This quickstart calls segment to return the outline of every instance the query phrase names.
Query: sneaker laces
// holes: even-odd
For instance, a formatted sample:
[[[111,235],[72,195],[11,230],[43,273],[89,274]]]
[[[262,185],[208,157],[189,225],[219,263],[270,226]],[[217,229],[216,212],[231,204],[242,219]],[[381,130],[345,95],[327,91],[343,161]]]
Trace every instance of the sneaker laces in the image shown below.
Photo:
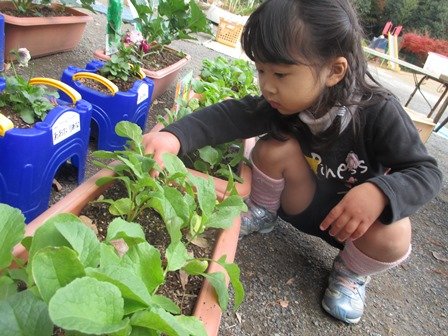
[[[358,286],[361,286],[367,283],[370,277],[362,276],[358,275],[351,271],[345,266],[341,260],[335,260],[334,271],[335,269],[334,280],[340,284],[354,293],[357,291]]]

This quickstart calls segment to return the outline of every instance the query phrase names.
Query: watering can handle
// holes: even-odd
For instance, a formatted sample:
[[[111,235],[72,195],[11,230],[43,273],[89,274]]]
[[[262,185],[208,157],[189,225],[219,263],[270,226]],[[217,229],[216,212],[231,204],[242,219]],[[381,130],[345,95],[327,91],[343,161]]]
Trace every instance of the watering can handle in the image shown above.
[[[73,80],[77,80],[83,78],[85,78],[93,80],[98,82],[105,86],[112,94],[116,94],[119,90],[117,86],[112,82],[106,78],[102,76],[95,73],[89,72],[79,72],[75,74],[72,77]]]
[[[4,136],[5,132],[10,129],[15,127],[12,121],[8,118],[7,117],[0,113],[0,136]]]
[[[56,88],[62,91],[68,96],[71,98],[73,104],[74,104],[82,98],[80,94],[74,89],[66,84],[58,80],[52,79],[50,78],[36,77],[29,80],[29,84],[34,85],[48,85]]]

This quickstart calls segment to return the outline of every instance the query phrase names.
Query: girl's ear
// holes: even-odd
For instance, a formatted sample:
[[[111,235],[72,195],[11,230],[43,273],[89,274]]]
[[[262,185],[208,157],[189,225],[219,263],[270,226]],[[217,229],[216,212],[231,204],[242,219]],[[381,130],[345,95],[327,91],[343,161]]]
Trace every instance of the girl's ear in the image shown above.
[[[344,77],[347,71],[348,65],[347,59],[344,57],[337,57],[329,64],[330,71],[325,82],[327,87],[331,87],[335,85],[341,81]]]

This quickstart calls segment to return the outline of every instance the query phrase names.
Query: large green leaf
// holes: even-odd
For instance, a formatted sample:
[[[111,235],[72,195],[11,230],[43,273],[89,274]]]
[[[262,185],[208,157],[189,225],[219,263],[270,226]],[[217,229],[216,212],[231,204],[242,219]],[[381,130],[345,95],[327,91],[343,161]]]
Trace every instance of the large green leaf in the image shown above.
[[[165,153],[164,155],[163,153],[163,162],[165,166],[165,168],[171,176],[177,173],[183,173],[187,174],[187,170],[183,162],[175,155],[169,153]]]
[[[199,319],[193,316],[190,316],[180,315],[175,317],[178,322],[186,329],[189,331],[190,335],[199,336],[206,336],[208,335],[204,325]]]
[[[167,267],[166,265],[167,271],[174,271],[179,269],[183,267],[187,262],[190,257],[185,246],[182,242],[177,242],[175,243],[171,243],[166,250]]]
[[[8,276],[0,276],[0,300],[7,298],[9,296],[13,295],[18,292],[17,291],[17,286],[15,282]]]
[[[134,143],[140,145],[142,142],[142,131],[140,127],[136,124],[128,121],[120,121],[120,122],[116,124],[115,129],[116,134],[119,136],[131,139]]]
[[[126,221],[121,218],[115,218],[108,226],[107,235],[105,241],[109,242],[112,240],[119,239],[121,238],[125,240],[128,246],[131,246],[146,241],[144,232],[142,228],[139,224]]]
[[[205,179],[201,177],[197,177],[192,175],[191,174],[190,179],[196,188],[197,193],[197,197],[199,206],[202,211],[202,215],[208,217],[213,211],[215,207],[216,201],[216,195],[214,183],[212,177]]]
[[[57,229],[70,245],[77,253],[82,264],[86,267],[96,267],[99,262],[99,253],[100,243],[93,230],[83,224],[79,218],[75,216],[69,216],[67,219],[56,223],[55,225]]]
[[[234,305],[232,309],[237,310],[241,304],[243,300],[245,295],[245,291],[240,279],[240,270],[238,266],[234,263],[225,263],[226,256],[222,256],[217,262],[223,267],[224,267],[230,279],[230,281],[234,291]]]
[[[83,265],[78,258],[78,254],[73,250],[67,247],[47,247],[38,251],[33,257],[32,270],[33,278],[44,301],[48,303],[51,298],[58,289],[66,285],[75,279],[85,276],[84,266]]]
[[[47,307],[44,301],[39,299],[28,290],[25,290],[9,297],[4,300],[0,300],[0,332],[2,336],[16,336],[20,335],[27,336],[52,336],[53,324],[49,317]]]
[[[29,259],[32,260],[34,254],[42,248],[49,246],[66,246],[71,247],[68,241],[56,227],[56,224],[61,223],[67,223],[70,225],[76,225],[80,224],[79,218],[72,214],[65,213],[56,215],[47,220],[43,225],[38,228],[34,234],[30,248],[29,253]]]
[[[0,204],[0,270],[7,267],[11,264],[12,258],[12,251],[15,245],[20,242],[24,235],[25,229],[25,219],[22,213],[17,209],[5,204]]]
[[[182,218],[183,222],[188,222],[189,218],[188,216],[191,214],[190,208],[191,202],[190,204],[191,198],[187,196],[189,195],[185,195],[178,190],[177,188],[169,186],[164,186],[163,191],[166,198],[170,203],[176,214],[180,218]]]
[[[160,251],[146,242],[139,244],[131,247],[121,261],[121,266],[131,268],[142,280],[145,284],[149,292],[151,293],[162,284],[165,280]]]
[[[151,305],[151,297],[145,285],[141,279],[126,268],[117,266],[107,266],[109,267],[99,270],[90,268],[86,270],[88,275],[100,281],[111,283],[119,289],[124,300],[124,314],[129,314],[139,310],[145,309]]]
[[[205,273],[204,276],[210,283],[213,287],[218,297],[218,302],[220,307],[222,311],[226,311],[228,303],[229,297],[227,286],[224,273],[220,272],[215,272],[213,273]]]
[[[214,166],[219,163],[220,159],[222,159],[222,158],[218,150],[211,146],[206,146],[198,150],[200,158],[211,165],[212,166]]]
[[[56,325],[67,330],[76,330],[83,333],[101,335],[115,332],[124,328],[128,322],[127,318],[123,320],[124,312],[124,301],[118,288],[112,284],[100,281],[90,277],[83,277],[75,280],[66,286],[57,291],[50,301],[48,307],[50,316]]]
[[[155,330],[163,333],[169,336],[185,336],[196,335],[200,336],[204,335],[198,326],[198,331],[194,330],[190,332],[191,328],[195,326],[189,321],[185,321],[176,317],[171,314],[160,308],[153,308],[150,310],[143,311],[137,313],[132,316],[131,321],[131,325],[145,328],[151,330]]]

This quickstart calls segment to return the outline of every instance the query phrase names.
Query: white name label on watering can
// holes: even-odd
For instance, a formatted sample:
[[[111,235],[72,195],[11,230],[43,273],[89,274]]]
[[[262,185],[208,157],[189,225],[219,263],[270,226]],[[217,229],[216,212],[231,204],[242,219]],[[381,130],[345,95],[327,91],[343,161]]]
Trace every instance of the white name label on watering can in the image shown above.
[[[66,139],[72,135],[80,131],[81,130],[80,121],[80,116],[78,113],[71,111],[64,113],[57,119],[52,128],[52,133],[53,145],[55,145]]]
[[[149,89],[147,84],[143,83],[139,86],[138,90],[137,103],[137,105],[141,103],[143,101],[148,98],[149,94]]]

